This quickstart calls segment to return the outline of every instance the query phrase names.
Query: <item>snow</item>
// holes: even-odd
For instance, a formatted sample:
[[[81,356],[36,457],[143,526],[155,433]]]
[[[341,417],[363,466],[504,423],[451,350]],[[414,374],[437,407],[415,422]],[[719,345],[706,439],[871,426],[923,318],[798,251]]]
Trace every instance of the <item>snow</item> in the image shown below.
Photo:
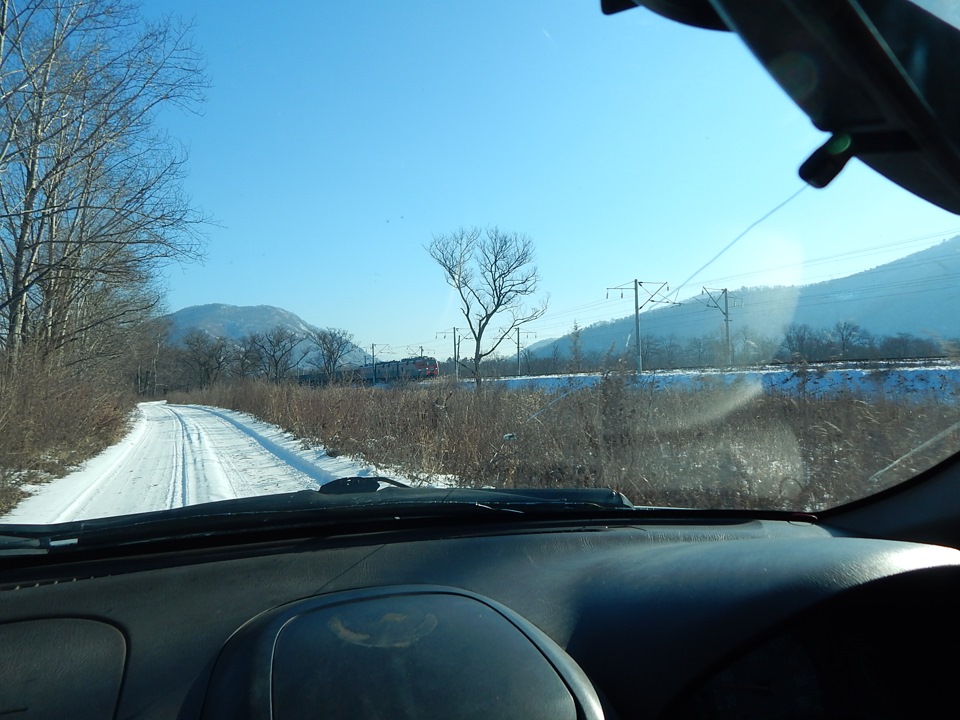
[[[125,438],[67,476],[44,484],[25,488],[36,493],[19,504],[12,512],[0,519],[0,523],[51,523],[160,510],[219,500],[312,489],[339,477],[378,475],[374,468],[351,458],[328,456],[321,448],[305,449],[301,441],[275,427],[238,412],[203,406],[179,406],[158,402],[139,404],[132,428]]]
[[[736,370],[668,371],[648,372],[633,380],[638,384],[655,389],[698,391],[721,385],[730,386],[738,384],[771,393],[811,397],[833,397],[846,393],[866,398],[908,399],[956,402],[960,397],[960,367],[954,364],[940,365],[913,365],[891,364],[887,366],[862,366],[852,365],[843,367],[811,366],[807,369],[761,368]],[[602,374],[580,374],[507,378],[484,381],[491,384],[501,384],[511,389],[533,388],[554,392],[572,391],[592,386],[602,380]]]
[[[124,439],[64,478],[25,488],[34,493],[3,518],[0,523],[52,523],[161,510],[212,501],[312,489],[339,477],[379,475],[373,467],[350,457],[329,457],[322,448],[306,448],[299,439],[243,413],[199,405],[174,405],[158,402],[139,404],[131,430]],[[635,381],[659,390],[667,388],[694,392],[719,385],[750,387],[756,392],[825,397],[846,393],[868,398],[924,399],[952,403],[960,400],[960,366],[947,364],[938,366],[840,367],[803,370],[770,368],[712,372],[666,371],[645,374]],[[600,382],[601,375],[546,376],[497,380],[511,388],[534,387],[567,394]],[[452,478],[433,477],[431,486],[454,485]],[[412,486],[420,483],[388,471],[391,478]]]

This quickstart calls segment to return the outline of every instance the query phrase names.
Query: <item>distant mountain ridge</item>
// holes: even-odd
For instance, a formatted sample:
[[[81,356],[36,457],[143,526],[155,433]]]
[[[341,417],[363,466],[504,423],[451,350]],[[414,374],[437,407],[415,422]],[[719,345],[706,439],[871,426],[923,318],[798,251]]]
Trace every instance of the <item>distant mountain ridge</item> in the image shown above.
[[[839,322],[855,323],[877,337],[906,333],[937,340],[959,338],[960,331],[960,240],[959,236],[894,261],[850,276],[803,286],[728,289],[732,335],[744,328],[757,335],[782,338],[783,329],[791,324],[807,324],[816,329],[830,329]],[[683,341],[691,338],[715,336],[723,332],[723,314],[710,305],[707,295],[700,295],[677,306],[662,307],[641,313],[641,337],[674,337]],[[580,341],[583,353],[621,352],[633,342],[634,315],[581,328]],[[529,347],[532,354],[542,357],[555,353],[568,356],[573,342],[570,334],[558,338],[541,341]]]
[[[215,303],[187,307],[164,316],[170,323],[169,341],[174,344],[180,343],[186,335],[193,331],[204,332],[211,336],[238,342],[253,333],[264,333],[279,326],[306,338],[320,328],[305,321],[293,312],[269,305],[241,306]],[[360,365],[367,362],[367,357],[361,348],[355,346],[344,356],[343,363]],[[312,353],[304,359],[303,365],[308,366],[313,362],[320,362],[316,353]]]
[[[306,322],[292,312],[270,305],[240,306],[224,304],[207,304],[187,307],[164,316],[171,323],[169,339],[173,343],[178,343],[191,331],[198,330],[214,337],[221,337],[237,341],[254,332],[261,333],[280,326],[304,336],[316,331],[317,327]]]

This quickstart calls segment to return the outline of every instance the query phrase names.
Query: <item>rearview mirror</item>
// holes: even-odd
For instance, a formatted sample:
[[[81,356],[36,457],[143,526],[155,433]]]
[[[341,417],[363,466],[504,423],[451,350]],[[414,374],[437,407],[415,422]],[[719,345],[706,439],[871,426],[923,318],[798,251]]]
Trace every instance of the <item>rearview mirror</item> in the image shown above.
[[[960,7],[951,0],[719,0],[649,0],[641,4],[669,18],[697,26],[729,30],[737,33],[778,83],[819,129],[833,136],[800,167],[801,178],[817,187],[825,187],[854,156],[902,187],[951,212],[960,213],[960,97],[955,80],[960,54]],[[605,13],[625,9],[631,0],[601,0]]]

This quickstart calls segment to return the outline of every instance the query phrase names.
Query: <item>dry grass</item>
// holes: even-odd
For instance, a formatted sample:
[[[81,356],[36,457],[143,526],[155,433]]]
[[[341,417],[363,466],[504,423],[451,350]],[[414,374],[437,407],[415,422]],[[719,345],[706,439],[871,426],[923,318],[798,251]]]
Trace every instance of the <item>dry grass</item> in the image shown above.
[[[18,370],[0,373],[0,515],[6,513],[24,496],[23,485],[42,481],[62,475],[69,469],[118,440],[125,430],[133,402],[131,397],[121,392],[105,389],[108,385],[91,378],[81,378],[74,372],[61,368],[50,368],[38,361],[23,363]]]
[[[212,404],[246,411],[336,453],[349,454],[426,479],[439,475],[454,475],[463,486],[595,486],[619,489],[637,504],[702,507],[820,509],[874,492],[942,459],[956,447],[960,434],[927,448],[873,482],[867,479],[960,419],[956,402],[901,403],[848,396],[834,399],[769,395],[747,385],[718,386],[694,393],[632,384],[627,377],[612,375],[593,388],[555,393],[487,387],[481,392],[444,381],[390,390],[349,386],[318,388],[252,382],[210,390],[178,400]]]

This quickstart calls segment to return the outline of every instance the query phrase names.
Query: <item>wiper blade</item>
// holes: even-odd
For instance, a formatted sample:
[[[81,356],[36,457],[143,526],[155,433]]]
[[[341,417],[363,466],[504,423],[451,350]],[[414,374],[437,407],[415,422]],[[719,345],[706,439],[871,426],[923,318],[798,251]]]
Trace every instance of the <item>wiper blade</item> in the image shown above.
[[[220,501],[155,512],[77,521],[53,525],[8,525],[3,527],[3,534],[9,537],[9,545],[0,541],[0,552],[22,550],[30,552],[66,551],[91,547],[120,546],[169,541],[182,541],[207,537],[305,529],[317,534],[347,531],[361,523],[376,521],[425,521],[483,516],[493,512],[505,515],[542,517],[548,514],[590,513],[635,509],[622,494],[606,489],[494,489],[386,487],[375,492],[368,490],[370,483],[343,482],[338,493],[306,491]],[[363,489],[359,492],[344,490],[352,486]]]
[[[495,507],[514,504],[521,505],[540,505],[550,507],[589,507],[613,509],[635,508],[623,494],[608,489],[598,488],[509,488],[505,489],[437,488],[413,488],[390,478],[379,476],[356,476],[339,478],[323,485],[318,490],[321,494],[335,495],[380,492],[394,488],[402,488],[416,492],[415,498],[417,502],[439,502],[445,504],[473,504]],[[398,496],[390,495],[391,501],[396,500]]]
[[[380,491],[382,484],[395,487],[405,488],[409,486],[389,478],[380,476],[354,476],[335,479],[320,486],[318,492],[325,494],[350,494]]]

